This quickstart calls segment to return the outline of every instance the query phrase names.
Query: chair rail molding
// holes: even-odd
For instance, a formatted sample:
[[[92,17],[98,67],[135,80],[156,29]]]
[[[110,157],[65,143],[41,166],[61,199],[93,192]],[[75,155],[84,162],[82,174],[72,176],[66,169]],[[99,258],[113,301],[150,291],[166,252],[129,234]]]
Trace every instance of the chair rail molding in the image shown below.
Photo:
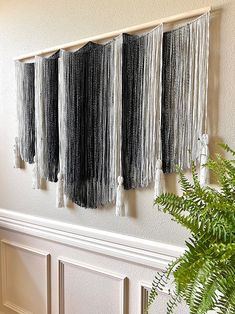
[[[0,228],[10,230],[37,237],[78,248],[110,256],[150,267],[162,269],[166,267],[169,262],[178,257],[184,252],[184,248],[159,242],[107,231],[91,228],[50,219],[34,216],[0,208]]]

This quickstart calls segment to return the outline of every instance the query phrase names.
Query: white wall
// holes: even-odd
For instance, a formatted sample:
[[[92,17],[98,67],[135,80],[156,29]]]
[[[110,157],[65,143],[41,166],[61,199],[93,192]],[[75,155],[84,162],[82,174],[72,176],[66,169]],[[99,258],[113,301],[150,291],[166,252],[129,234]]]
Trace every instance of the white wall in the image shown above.
[[[114,209],[110,208],[93,210],[80,208],[60,209],[55,209],[55,185],[49,183],[46,190],[38,191],[31,190],[31,167],[27,166],[25,170],[15,170],[12,166],[12,146],[17,127],[16,122],[16,114],[14,82],[14,65],[12,59],[17,55],[90,36],[145,22],[162,17],[168,16],[209,5],[213,6],[211,25],[211,38],[209,94],[209,103],[211,134],[210,149],[215,152],[216,142],[223,140],[234,147],[235,139],[235,126],[234,122],[235,112],[234,100],[235,96],[234,84],[235,78],[235,35],[234,31],[235,23],[235,0],[219,0],[118,0],[87,1],[77,0],[42,0],[38,1],[22,0],[0,0],[0,149],[0,207],[16,211],[73,223],[85,226],[128,234],[173,244],[182,244],[187,233],[174,223],[169,218],[152,207],[153,190],[139,191],[132,191],[128,193],[130,205],[130,217],[124,218],[115,218]],[[175,190],[176,177],[170,174],[167,178],[169,190]]]

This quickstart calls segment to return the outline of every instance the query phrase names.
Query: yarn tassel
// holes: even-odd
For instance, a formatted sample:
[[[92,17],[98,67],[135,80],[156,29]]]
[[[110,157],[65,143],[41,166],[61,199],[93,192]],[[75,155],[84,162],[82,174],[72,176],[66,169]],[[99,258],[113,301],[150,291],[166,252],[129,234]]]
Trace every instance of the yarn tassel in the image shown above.
[[[207,183],[208,185],[209,177],[209,173],[208,169],[205,165],[207,162],[209,157],[208,140],[208,134],[203,134],[201,138],[201,143],[200,162],[200,172],[199,179],[201,187],[204,187]]]
[[[38,162],[36,156],[34,156],[33,172],[32,183],[32,188],[35,189],[40,189],[41,185],[41,180],[39,171]]]
[[[57,187],[56,196],[56,206],[57,208],[61,208],[65,206],[64,203],[64,179],[63,174],[59,172],[57,177],[58,177]]]
[[[15,142],[13,150],[14,152],[14,168],[21,168],[21,163],[22,161],[20,156],[19,145],[19,141],[18,137],[15,137]]]
[[[118,182],[116,198],[116,216],[125,216],[125,209],[124,198],[124,194],[123,177],[121,176],[118,177]]]
[[[155,183],[154,190],[154,199],[155,199],[161,195],[165,190],[165,181],[163,172],[162,167],[162,162],[159,158],[159,160],[157,160],[156,165]]]

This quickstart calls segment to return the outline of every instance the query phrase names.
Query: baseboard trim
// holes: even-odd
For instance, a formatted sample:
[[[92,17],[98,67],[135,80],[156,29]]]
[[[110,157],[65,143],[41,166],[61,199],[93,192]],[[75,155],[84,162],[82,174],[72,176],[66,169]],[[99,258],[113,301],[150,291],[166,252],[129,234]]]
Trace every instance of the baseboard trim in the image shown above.
[[[176,246],[121,234],[77,225],[20,213],[4,209],[0,209],[0,228],[15,231],[70,246],[102,254],[155,268],[163,269],[173,259],[179,256],[184,252],[184,248]]]

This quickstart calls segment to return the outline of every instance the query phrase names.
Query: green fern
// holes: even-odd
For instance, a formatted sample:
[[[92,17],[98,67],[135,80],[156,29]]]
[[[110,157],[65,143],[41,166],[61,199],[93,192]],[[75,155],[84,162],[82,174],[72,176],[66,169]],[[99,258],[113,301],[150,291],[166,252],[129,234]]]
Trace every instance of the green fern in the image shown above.
[[[210,310],[214,310],[219,314],[235,314],[235,159],[227,160],[218,153],[213,161],[211,158],[206,165],[209,169],[216,176],[219,189],[215,189],[209,186],[202,188],[199,183],[196,167],[194,163],[192,165],[192,182],[186,178],[182,171],[179,171],[179,182],[181,186],[183,194],[180,196],[170,193],[163,194],[155,200],[155,204],[159,205],[160,210],[171,215],[173,220],[185,227],[191,232],[191,237],[186,243],[186,249],[183,255],[168,266],[166,270],[162,273],[157,273],[149,296],[148,309],[152,304],[158,295],[158,291],[163,289],[168,283],[173,275],[175,290],[168,301],[166,313],[173,314],[174,310],[178,303],[184,300],[189,307],[191,314],[205,314]],[[235,151],[225,144],[221,144],[221,147],[235,158]]]

